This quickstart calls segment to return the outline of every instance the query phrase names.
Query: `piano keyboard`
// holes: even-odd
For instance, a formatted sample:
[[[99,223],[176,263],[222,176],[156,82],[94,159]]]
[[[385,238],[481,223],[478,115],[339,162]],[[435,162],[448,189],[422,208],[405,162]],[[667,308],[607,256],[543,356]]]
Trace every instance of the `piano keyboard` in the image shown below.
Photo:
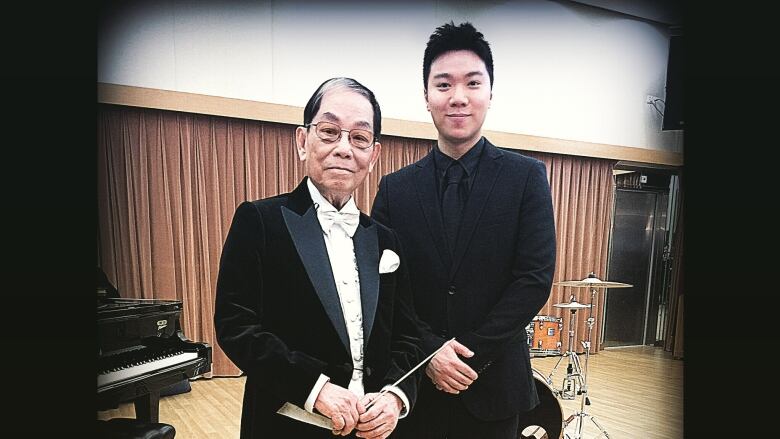
[[[103,372],[97,375],[97,386],[98,388],[138,376],[198,358],[198,352],[185,352],[154,360]]]

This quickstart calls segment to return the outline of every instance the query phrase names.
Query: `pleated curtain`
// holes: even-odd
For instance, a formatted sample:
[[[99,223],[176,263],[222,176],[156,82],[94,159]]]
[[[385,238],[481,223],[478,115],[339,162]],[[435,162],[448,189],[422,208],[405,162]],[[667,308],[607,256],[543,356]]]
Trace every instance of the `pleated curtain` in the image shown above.
[[[213,349],[212,375],[217,376],[235,376],[241,372],[223,353],[216,342],[213,320],[215,289],[220,253],[235,209],[242,201],[259,199],[291,191],[302,179],[304,172],[295,150],[293,125],[125,106],[98,104],[97,174],[99,227],[98,238],[99,263],[122,297],[171,299],[182,300],[184,307],[181,322],[185,336],[191,340],[209,343]],[[545,162],[552,191],[557,233],[557,264],[554,281],[582,279],[591,271],[601,278],[605,277],[614,188],[612,172],[615,161],[554,154],[520,151]],[[381,155],[373,171],[355,193],[356,203],[362,211],[369,212],[380,177],[426,156],[435,141],[383,136]],[[564,317],[563,344],[567,343],[568,313],[551,305],[567,301],[572,293],[581,303],[591,303],[589,290],[554,286],[549,301],[537,314]],[[593,353],[599,351],[603,294],[598,294],[596,322],[591,335]],[[585,312],[578,312],[575,336],[578,353],[587,333]]]

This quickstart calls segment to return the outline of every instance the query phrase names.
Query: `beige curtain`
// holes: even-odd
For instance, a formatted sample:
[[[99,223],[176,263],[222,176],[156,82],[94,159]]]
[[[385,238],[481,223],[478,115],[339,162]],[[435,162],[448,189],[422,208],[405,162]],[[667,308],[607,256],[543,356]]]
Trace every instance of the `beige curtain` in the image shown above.
[[[192,340],[209,343],[213,349],[212,373],[216,376],[236,375],[240,372],[217,346],[212,320],[216,278],[221,250],[236,206],[244,200],[260,199],[293,190],[305,173],[294,148],[294,126],[290,125],[103,104],[98,107],[98,195],[99,221],[98,240],[100,264],[122,297],[183,300],[184,310],[181,320],[184,334]],[[582,279],[591,270],[604,279],[613,190],[612,161],[527,152],[546,163],[552,189],[556,221],[558,254],[555,280]],[[419,160],[432,148],[434,141],[382,136],[383,149],[374,170],[356,192],[356,203],[362,211],[369,212],[381,176]],[[567,301],[570,292],[554,286],[551,298],[539,314],[562,316],[562,312],[551,304]],[[578,317],[577,340],[582,339],[586,329],[582,311]],[[574,291],[582,302],[590,303],[586,291]],[[598,339],[600,324],[594,328],[593,341]],[[600,293],[598,311],[604,306]]]
[[[569,280],[582,280],[592,271],[599,279],[606,280],[606,274],[609,237],[613,215],[614,189],[613,169],[616,161],[612,160],[527,152],[525,154],[543,161],[546,165],[552,193],[556,227],[557,253],[554,282]],[[598,289],[594,301],[593,316],[595,322],[589,338],[587,324],[588,310],[576,311],[573,347],[576,352],[585,352],[581,342],[590,338],[592,354],[601,350],[600,334],[603,325],[604,289]],[[591,290],[584,288],[553,286],[550,298],[538,314],[558,317],[563,319],[562,349],[566,349],[569,342],[570,312],[553,306],[558,303],[568,302],[573,294],[579,303],[591,304]]]
[[[291,190],[304,173],[295,153],[293,137],[294,127],[243,120],[145,109],[100,105],[98,115],[98,193],[101,266],[123,297],[173,299],[182,300],[184,309],[181,321],[185,336],[193,340],[209,343],[213,349],[212,373],[216,375],[236,375],[241,372],[227,358],[216,343],[213,322],[214,291],[221,249],[228,231],[235,207],[243,200],[263,198]]]

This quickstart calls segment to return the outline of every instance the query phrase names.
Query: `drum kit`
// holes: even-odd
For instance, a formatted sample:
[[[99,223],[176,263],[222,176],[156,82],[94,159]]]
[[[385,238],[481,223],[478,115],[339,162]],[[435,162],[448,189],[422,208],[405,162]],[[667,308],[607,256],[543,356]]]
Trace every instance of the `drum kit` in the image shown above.
[[[531,420],[535,417],[547,420],[534,424],[543,426],[549,439],[564,437],[564,430],[576,419],[576,423],[574,435],[565,434],[566,439],[582,439],[582,429],[585,418],[589,418],[601,432],[597,437],[603,436],[609,438],[607,431],[598,423],[594,416],[585,412],[585,405],[591,405],[588,395],[587,373],[592,331],[595,322],[594,309],[597,305],[596,296],[598,289],[615,288],[628,288],[634,285],[617,282],[602,281],[591,272],[585,279],[557,282],[552,285],[576,288],[589,288],[591,292],[590,304],[579,303],[573,293],[570,297],[569,302],[554,304],[554,307],[570,311],[568,337],[568,345],[565,352],[561,352],[561,342],[563,319],[553,316],[536,316],[526,329],[531,356],[561,356],[547,377],[533,369],[541,404],[528,415]],[[574,331],[577,311],[588,309],[589,313],[586,321],[588,329],[586,340],[580,342],[584,348],[585,358],[583,370],[578,354],[574,350]],[[578,396],[581,398],[579,410],[564,420],[560,404],[556,400],[558,410],[552,414],[540,406],[546,404],[552,410],[556,409],[549,401],[558,398],[565,400],[575,400]],[[564,358],[567,359],[566,375],[559,390],[553,387],[552,377]],[[556,417],[561,420],[560,425],[556,425],[547,418]],[[535,431],[528,436],[521,433],[520,439],[535,437]],[[553,396],[543,394],[544,390]]]

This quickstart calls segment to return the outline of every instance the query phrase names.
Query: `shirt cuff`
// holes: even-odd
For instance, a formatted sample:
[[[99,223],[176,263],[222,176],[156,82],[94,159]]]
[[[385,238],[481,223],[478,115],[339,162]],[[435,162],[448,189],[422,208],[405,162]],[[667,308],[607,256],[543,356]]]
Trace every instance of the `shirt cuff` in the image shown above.
[[[304,405],[304,409],[308,412],[313,413],[314,405],[320,392],[326,383],[329,382],[329,377],[325,375],[321,374],[318,379],[311,391]]]
[[[407,397],[403,391],[399,387],[390,385],[386,385],[382,390],[386,390],[393,393],[401,399],[403,407],[402,406],[401,412],[399,416],[399,419],[403,418],[407,416],[409,412],[409,402]]]

